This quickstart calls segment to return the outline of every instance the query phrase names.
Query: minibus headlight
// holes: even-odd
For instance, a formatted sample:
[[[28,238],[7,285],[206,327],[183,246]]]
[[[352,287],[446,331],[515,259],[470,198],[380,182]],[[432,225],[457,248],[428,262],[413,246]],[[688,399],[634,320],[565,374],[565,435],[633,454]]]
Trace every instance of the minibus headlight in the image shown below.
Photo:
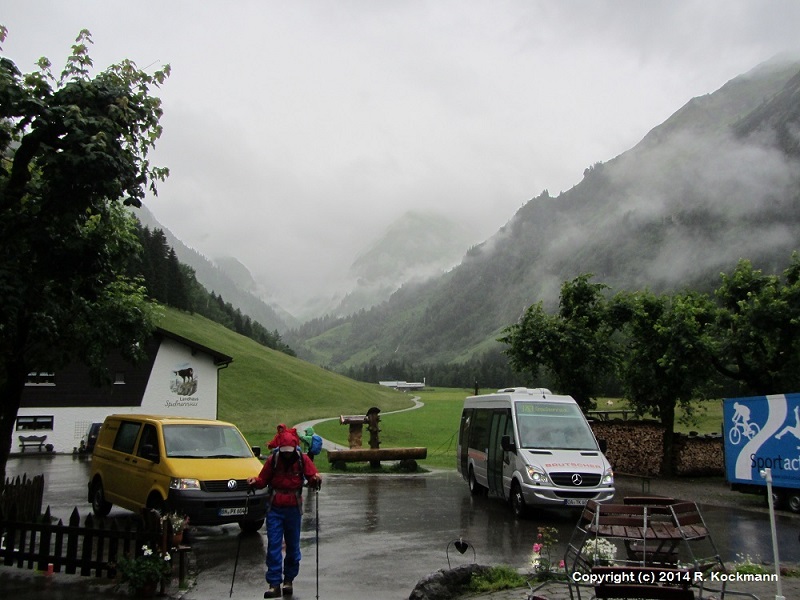
[[[539,484],[545,484],[549,482],[547,475],[541,470],[533,466],[527,466],[527,472],[529,477],[534,483]]]
[[[195,479],[185,478],[172,478],[170,481],[170,489],[179,490],[200,490],[200,484],[199,480]]]
[[[607,469],[604,474],[602,481],[602,484],[606,485],[610,485],[614,483],[614,479],[613,470],[611,469]]]

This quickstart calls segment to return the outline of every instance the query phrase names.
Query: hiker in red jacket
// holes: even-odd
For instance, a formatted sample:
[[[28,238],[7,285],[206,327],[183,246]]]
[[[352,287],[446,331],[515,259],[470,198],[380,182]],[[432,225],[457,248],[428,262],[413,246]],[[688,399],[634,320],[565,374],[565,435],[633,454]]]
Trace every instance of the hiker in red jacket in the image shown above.
[[[272,492],[270,496],[270,507],[266,517],[268,544],[266,559],[266,580],[269,587],[263,598],[275,598],[293,595],[293,582],[299,571],[299,564],[301,559],[300,540],[303,482],[307,479],[309,487],[318,490],[321,484],[321,478],[314,464],[299,448],[298,436],[290,430],[285,429],[276,436],[277,449],[267,458],[261,471],[257,477],[248,478],[248,484],[259,489],[269,486]],[[285,559],[282,555],[282,545],[285,540]]]

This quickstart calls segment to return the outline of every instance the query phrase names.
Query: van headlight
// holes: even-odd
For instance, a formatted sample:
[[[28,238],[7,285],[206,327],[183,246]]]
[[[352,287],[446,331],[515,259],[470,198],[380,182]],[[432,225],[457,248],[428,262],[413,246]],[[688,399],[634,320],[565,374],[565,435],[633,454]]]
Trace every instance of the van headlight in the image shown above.
[[[613,470],[610,468],[605,471],[605,472],[602,479],[602,484],[606,485],[610,485],[614,483],[614,479]]]
[[[170,483],[170,489],[179,490],[200,490],[200,484],[199,480],[195,479],[185,478],[171,478]]]
[[[550,482],[545,472],[541,469],[537,467],[533,466],[527,466],[527,472],[529,477],[533,483],[538,484],[546,484]]]

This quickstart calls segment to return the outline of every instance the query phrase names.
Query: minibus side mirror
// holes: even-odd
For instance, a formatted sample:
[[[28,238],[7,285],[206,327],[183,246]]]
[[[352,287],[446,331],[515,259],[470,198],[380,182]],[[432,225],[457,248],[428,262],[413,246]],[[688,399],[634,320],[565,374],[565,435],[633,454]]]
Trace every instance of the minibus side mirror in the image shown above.
[[[259,446],[254,446],[250,448],[257,459],[258,458],[261,456],[261,450]]]
[[[158,452],[152,444],[144,444],[141,449],[140,455],[147,460],[151,461],[155,463],[160,463],[160,457]]]
[[[501,437],[501,447],[503,451],[516,453],[516,446],[509,435],[505,435]]]
[[[598,442],[599,447],[601,452],[605,454],[607,450],[607,443],[605,439],[599,439]]]

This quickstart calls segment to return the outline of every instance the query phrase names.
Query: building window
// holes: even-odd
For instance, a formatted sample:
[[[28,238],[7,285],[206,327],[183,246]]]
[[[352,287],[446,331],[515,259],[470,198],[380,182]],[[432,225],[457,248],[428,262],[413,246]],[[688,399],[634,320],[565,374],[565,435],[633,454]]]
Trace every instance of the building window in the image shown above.
[[[21,416],[17,418],[16,425],[16,431],[33,430],[53,430],[54,418],[53,416]]]
[[[124,385],[125,383],[125,373],[119,371],[114,374],[116,375],[115,376],[114,385]]]
[[[28,373],[25,385],[28,386],[55,386],[55,374],[51,372],[40,372],[35,371]]]

